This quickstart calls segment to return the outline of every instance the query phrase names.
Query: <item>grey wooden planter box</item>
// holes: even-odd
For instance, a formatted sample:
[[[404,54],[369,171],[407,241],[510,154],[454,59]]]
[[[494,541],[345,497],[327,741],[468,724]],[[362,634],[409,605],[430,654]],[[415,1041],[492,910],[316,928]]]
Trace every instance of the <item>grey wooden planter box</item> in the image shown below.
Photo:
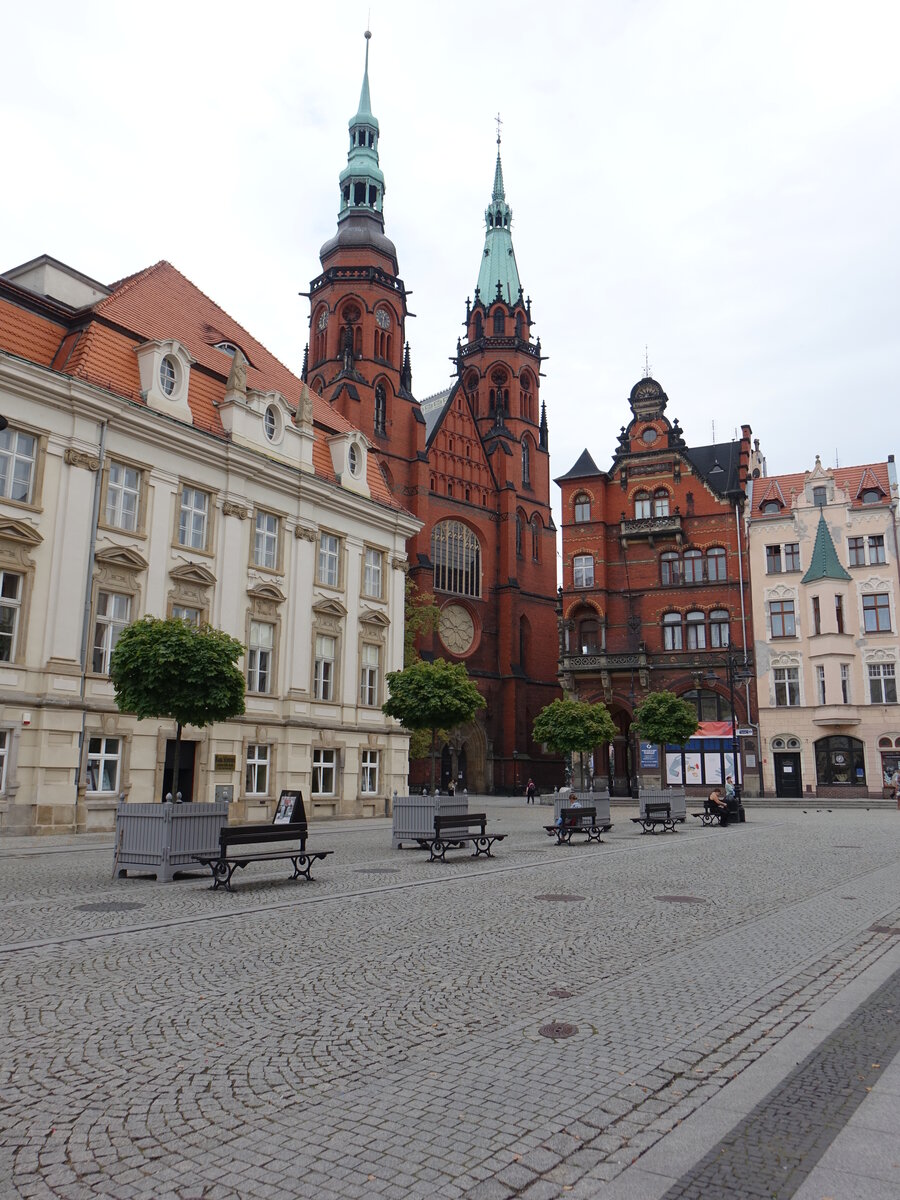
[[[645,817],[646,803],[666,803],[670,805],[672,819],[679,822],[686,822],[686,793],[684,788],[667,787],[658,789],[652,788],[640,789],[639,798],[639,808],[640,816]]]
[[[395,796],[393,807],[393,825],[392,830],[393,848],[401,848],[404,842],[417,844],[424,838],[434,837],[434,816],[460,816],[468,814],[468,796],[464,794],[451,796],[447,795],[435,796]]]
[[[125,876],[128,871],[155,875],[160,882],[171,882],[176,871],[201,869],[192,859],[193,854],[213,850],[218,846],[219,832],[227,822],[228,803],[129,803],[121,801],[117,807],[114,874]]]
[[[577,799],[582,807],[594,807],[596,811],[596,821],[597,825],[611,824],[610,803],[609,791],[577,792],[573,791],[567,796],[554,796],[554,820],[558,819],[562,808],[571,808],[573,800]]]

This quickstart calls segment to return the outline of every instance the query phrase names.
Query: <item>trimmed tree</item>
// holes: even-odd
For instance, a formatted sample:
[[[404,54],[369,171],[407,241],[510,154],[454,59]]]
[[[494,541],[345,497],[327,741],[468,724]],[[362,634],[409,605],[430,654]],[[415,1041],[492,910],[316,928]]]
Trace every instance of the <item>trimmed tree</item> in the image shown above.
[[[654,743],[662,748],[662,770],[665,764],[664,749],[666,744],[684,745],[695,733],[699,725],[696,708],[669,691],[661,690],[650,694],[635,710],[633,726],[644,740]]]
[[[578,752],[580,758],[582,785],[584,780],[584,754],[590,752],[595,746],[610,742],[616,735],[616,726],[604,703],[590,703],[568,699],[556,699],[539,713],[533,724],[533,737],[536,742],[544,743],[554,752],[565,755]]]
[[[407,731],[431,730],[431,789],[433,793],[435,784],[435,748],[438,730],[448,730],[472,720],[478,709],[485,706],[485,701],[469,677],[464,664],[438,659],[433,662],[415,661],[401,671],[391,672],[385,675],[390,697],[381,708],[385,714],[396,719]]]
[[[184,724],[200,727],[244,713],[245,680],[235,663],[244,651],[242,642],[210,626],[196,627],[180,619],[163,619],[147,616],[122,630],[111,657],[109,673],[115,688],[115,700],[120,711],[133,713],[140,719],[173,719],[176,723],[172,792],[177,796],[177,789],[182,731]]]

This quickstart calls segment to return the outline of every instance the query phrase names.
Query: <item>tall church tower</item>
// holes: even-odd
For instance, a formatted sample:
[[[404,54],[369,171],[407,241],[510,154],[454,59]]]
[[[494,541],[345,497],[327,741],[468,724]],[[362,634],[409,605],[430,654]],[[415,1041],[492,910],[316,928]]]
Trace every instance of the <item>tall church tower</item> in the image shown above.
[[[371,109],[368,69],[370,31],[366,31],[366,58],[358,111],[350,120],[348,161],[339,178],[340,202],[336,234],[320,248],[321,274],[310,284],[310,333],[302,377],[371,440],[391,486],[402,493],[409,486],[410,465],[424,448],[424,423],[412,395],[409,347],[405,340],[407,292],[399,273],[396,248],[384,232],[383,208],[385,184],[378,157],[379,125]]]

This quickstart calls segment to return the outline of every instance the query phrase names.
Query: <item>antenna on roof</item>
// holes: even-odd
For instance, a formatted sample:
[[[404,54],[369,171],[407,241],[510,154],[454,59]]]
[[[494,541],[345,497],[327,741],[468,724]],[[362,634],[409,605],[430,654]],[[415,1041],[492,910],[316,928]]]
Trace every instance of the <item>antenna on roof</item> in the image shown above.
[[[651,378],[651,370],[648,353],[648,348],[645,343],[645,353],[644,376],[646,378]]]
[[[835,467],[838,468],[840,464],[839,463],[839,458],[838,449],[836,446],[835,451]]]
[[[716,437],[715,432],[715,421],[713,418],[711,422],[712,428],[712,443],[715,444]]]

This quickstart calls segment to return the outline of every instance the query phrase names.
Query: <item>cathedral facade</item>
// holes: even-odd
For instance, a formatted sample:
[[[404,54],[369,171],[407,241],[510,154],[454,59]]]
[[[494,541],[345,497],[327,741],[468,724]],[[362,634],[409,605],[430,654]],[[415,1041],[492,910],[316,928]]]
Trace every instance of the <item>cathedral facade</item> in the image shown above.
[[[451,387],[419,403],[413,394],[410,351],[406,338],[407,296],[394,243],[385,234],[383,207],[385,183],[378,156],[380,128],[371,108],[367,57],[358,111],[350,121],[348,162],[340,176],[340,205],[335,235],[320,248],[321,271],[310,285],[310,333],[303,374],[308,386],[367,436],[393,498],[423,523],[408,545],[409,571],[419,595],[433,595],[441,613],[437,632],[420,640],[421,655],[463,662],[488,703],[479,716],[442,748],[442,785],[452,778],[472,791],[519,791],[530,776],[547,786],[561,780],[561,766],[530,739],[534,716],[558,695],[556,644],[556,532],[551,514],[547,414],[540,396],[541,344],[533,335],[531,306],[520,281],[511,235],[512,212],[506,198],[499,144],[490,199],[485,215],[485,239],[474,295],[465,303],[465,337],[455,345],[455,377]],[[413,763],[412,785],[427,778],[423,763],[421,780]]]

